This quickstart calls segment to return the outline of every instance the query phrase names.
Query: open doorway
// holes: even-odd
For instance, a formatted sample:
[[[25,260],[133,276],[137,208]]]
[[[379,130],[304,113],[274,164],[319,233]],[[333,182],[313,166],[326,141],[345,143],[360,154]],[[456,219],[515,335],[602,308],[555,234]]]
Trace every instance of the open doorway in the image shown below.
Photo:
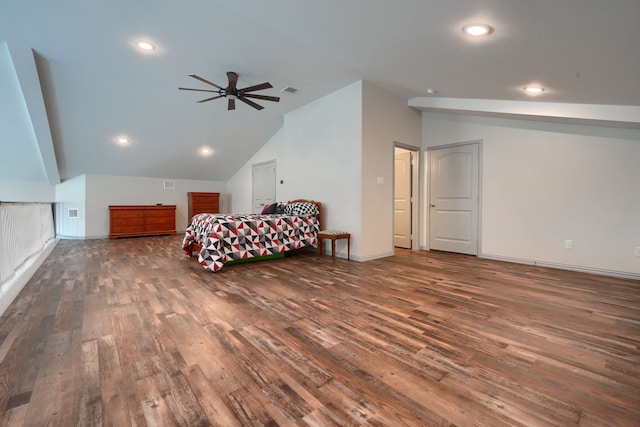
[[[416,234],[417,228],[417,210],[418,206],[417,199],[418,190],[417,186],[418,180],[418,149],[414,147],[409,147],[396,143],[394,146],[394,246],[400,248],[413,249],[417,248]]]

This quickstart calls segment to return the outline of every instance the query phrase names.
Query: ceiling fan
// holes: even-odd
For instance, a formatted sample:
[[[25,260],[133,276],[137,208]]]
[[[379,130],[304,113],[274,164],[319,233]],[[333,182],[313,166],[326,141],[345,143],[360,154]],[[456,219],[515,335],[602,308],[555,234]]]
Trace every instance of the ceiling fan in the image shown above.
[[[271,88],[274,86],[267,82],[240,89],[237,88],[238,73],[231,72],[227,72],[228,82],[228,86],[224,88],[195,74],[189,74],[189,76],[208,84],[219,90],[213,90],[178,87],[179,90],[185,90],[216,93],[219,94],[196,102],[201,103],[224,97],[228,99],[228,110],[235,110],[235,101],[236,99],[249,105],[258,110],[265,108],[248,98],[264,100],[268,101],[279,102],[279,97],[255,94],[249,92]]]

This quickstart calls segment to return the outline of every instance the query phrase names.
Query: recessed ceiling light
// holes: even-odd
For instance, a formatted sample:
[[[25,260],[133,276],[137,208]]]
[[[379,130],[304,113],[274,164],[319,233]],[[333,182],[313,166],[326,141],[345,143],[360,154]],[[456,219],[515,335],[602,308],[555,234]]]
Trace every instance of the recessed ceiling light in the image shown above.
[[[544,92],[545,89],[541,87],[537,86],[527,86],[523,88],[528,94],[530,94],[535,95]]]
[[[146,51],[150,51],[155,49],[155,46],[149,42],[145,41],[140,41],[136,42],[136,44],[139,48]]]
[[[467,34],[475,37],[482,36],[490,34],[494,29],[488,25],[484,24],[470,24],[463,27],[463,32]]]
[[[116,138],[116,143],[119,145],[124,146],[129,145],[129,140],[127,137],[121,136]]]
[[[209,148],[211,147],[203,146],[198,151],[201,156],[209,156],[213,154],[213,149]]]

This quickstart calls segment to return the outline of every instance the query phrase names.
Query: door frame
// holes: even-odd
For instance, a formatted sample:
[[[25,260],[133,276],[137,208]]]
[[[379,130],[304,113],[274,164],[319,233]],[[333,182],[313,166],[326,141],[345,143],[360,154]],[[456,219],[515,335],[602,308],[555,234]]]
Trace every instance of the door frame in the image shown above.
[[[431,250],[430,242],[431,220],[431,210],[429,207],[431,204],[431,168],[430,170],[432,151],[435,150],[477,144],[478,146],[478,187],[477,237],[478,246],[477,257],[482,257],[482,204],[483,194],[482,190],[483,162],[483,138],[428,147],[427,150],[425,173],[426,189],[426,202],[425,209],[427,217],[426,228],[426,246],[427,250]]]
[[[391,240],[394,253],[396,248],[394,244],[395,211],[394,211],[395,191],[395,149],[400,148],[411,152],[412,162],[411,187],[411,250],[415,250],[419,249],[420,224],[419,219],[419,213],[421,189],[420,180],[420,148],[415,146],[394,141],[391,152],[392,152],[392,175],[394,178],[392,193],[392,202],[391,206],[392,214],[392,221]]]
[[[272,164],[273,166],[274,173],[273,177],[274,181],[273,185],[274,191],[274,201],[277,200],[277,164],[276,159],[271,159],[273,160],[269,160],[252,164],[251,175],[251,212],[254,208],[255,197],[254,178],[255,169],[263,166]],[[255,213],[260,213],[259,211]]]

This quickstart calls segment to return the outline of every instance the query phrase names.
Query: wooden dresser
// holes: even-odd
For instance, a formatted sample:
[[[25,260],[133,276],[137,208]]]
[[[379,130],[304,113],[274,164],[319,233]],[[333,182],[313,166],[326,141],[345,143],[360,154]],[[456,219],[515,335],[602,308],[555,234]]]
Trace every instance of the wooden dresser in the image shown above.
[[[110,230],[109,239],[124,237],[163,235],[176,235],[176,221],[175,217],[176,205],[109,205],[110,217]]]
[[[188,213],[187,220],[190,221],[193,215],[201,213],[219,213],[219,203],[220,193],[214,192],[188,192]]]

